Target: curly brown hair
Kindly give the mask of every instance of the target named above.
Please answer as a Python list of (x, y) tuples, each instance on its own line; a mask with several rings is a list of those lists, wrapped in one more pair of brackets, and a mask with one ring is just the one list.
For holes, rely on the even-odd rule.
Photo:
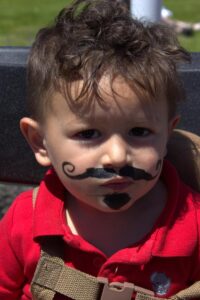
[[(163, 96), (167, 99), (169, 108), (169, 118), (175, 114), (177, 102), (183, 98), (183, 90), (177, 69), (177, 63), (190, 60), (190, 54), (179, 45), (175, 33), (164, 25), (156, 23), (145, 23), (133, 18), (123, 2), (118, 0), (76, 0), (73, 4), (63, 9), (58, 15), (53, 25), (42, 29), (38, 33), (29, 55), (27, 71), (27, 77), (28, 103), (31, 115), (38, 120), (44, 117), (45, 107), (49, 102), (50, 96), (56, 91), (64, 93), (67, 100), (80, 102), (82, 105), (93, 98), (103, 101), (98, 83), (103, 74), (109, 74), (111, 87), (114, 76), (121, 75), (141, 98), (156, 100)], [(73, 82), (80, 79), (84, 81), (80, 94), (74, 100), (71, 91), (71, 86)], [(90, 93), (94, 97), (87, 97)]]

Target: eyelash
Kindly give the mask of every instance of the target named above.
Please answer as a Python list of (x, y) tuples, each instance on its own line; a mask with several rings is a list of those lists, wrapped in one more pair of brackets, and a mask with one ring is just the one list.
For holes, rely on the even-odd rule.
[(152, 132), (150, 129), (142, 127), (134, 127), (136, 128), (132, 128), (129, 135), (137, 137), (142, 137), (140, 138), (144, 137), (148, 137)]
[[(99, 139), (102, 135), (102, 134), (99, 130), (93, 129), (89, 129), (78, 132), (74, 135), (75, 139), (81, 140), (87, 142)], [(152, 132), (150, 129), (142, 127), (133, 127), (129, 132), (129, 136), (137, 137), (140, 138), (144, 138), (149, 136)]]
[(88, 130), (84, 130), (79, 132), (75, 135), (75, 138), (82, 140), (85, 140), (86, 141), (98, 139), (101, 135), (101, 134), (98, 130), (94, 129), (86, 129)]

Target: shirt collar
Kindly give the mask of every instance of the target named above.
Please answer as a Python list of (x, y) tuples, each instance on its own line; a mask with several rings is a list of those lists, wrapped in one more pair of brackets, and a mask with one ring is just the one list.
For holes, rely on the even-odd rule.
[(64, 206), (64, 199), (65, 191), (64, 187), (58, 178), (54, 170), (50, 169), (46, 174), (44, 179), (40, 184), (35, 206), (34, 211), (33, 228), (33, 232), (34, 238), (45, 236), (53, 236), (59, 235), (63, 236), (65, 231), (63, 227), (65, 223)]
[[(192, 195), (190, 191), (180, 180), (174, 167), (169, 162), (165, 161), (164, 164), (161, 179), (166, 183), (168, 194), (168, 199), (166, 207), (156, 223), (152, 232), (144, 242), (137, 246), (137, 255), (142, 261), (146, 262), (153, 256), (173, 257), (176, 256), (189, 256), (193, 252), (196, 245), (197, 237), (196, 217), (192, 199)], [(65, 236), (65, 238), (72, 239), (72, 234), (66, 223), (65, 215), (64, 202), (66, 191), (53, 169), (50, 169), (47, 173), (43, 181), (41, 182), (34, 211), (33, 229), (34, 231), (34, 239), (45, 236)], [(130, 247), (128, 251), (132, 251)]]

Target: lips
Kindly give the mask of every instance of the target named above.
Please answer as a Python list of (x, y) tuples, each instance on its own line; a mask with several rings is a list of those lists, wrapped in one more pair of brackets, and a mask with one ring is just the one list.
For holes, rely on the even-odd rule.
[(117, 191), (119, 191), (127, 189), (133, 182), (129, 180), (119, 179), (116, 179), (108, 181), (101, 186)]

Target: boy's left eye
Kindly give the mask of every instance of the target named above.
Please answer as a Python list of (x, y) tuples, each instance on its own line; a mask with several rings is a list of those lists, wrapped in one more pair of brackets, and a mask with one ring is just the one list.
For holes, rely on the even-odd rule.
[(79, 132), (75, 135), (75, 138), (83, 140), (90, 140), (99, 138), (101, 135), (99, 131), (95, 129), (86, 129), (88, 130), (84, 130)]
[(152, 132), (150, 129), (141, 127), (134, 127), (136, 128), (132, 128), (130, 131), (130, 135), (132, 136), (141, 137), (145, 137), (149, 136)]

